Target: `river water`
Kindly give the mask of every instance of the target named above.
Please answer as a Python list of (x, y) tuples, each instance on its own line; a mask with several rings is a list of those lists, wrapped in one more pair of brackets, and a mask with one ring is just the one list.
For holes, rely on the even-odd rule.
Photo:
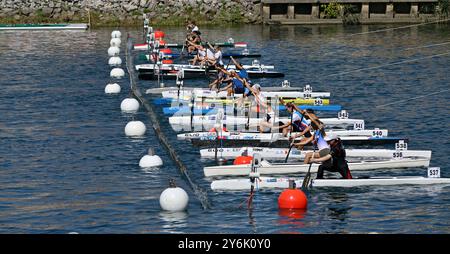
[[(205, 162), (200, 160), (198, 149), (185, 142), (180, 142), (174, 146), (188, 168), (192, 180), (206, 192), (211, 208), (205, 210), (153, 132), (150, 121), (144, 109), (134, 115), (120, 113), (120, 102), (129, 94), (129, 78), (121, 79), (122, 92), (118, 95), (104, 95), (104, 87), (110, 81), (107, 51), (112, 30), (107, 28), (81, 32), (50, 31), (0, 32), (0, 209), (0, 233), (308, 233), (450, 233), (450, 186), (432, 186), (370, 187), (347, 189), (314, 189), (309, 194), (308, 211), (286, 214), (277, 209), (278, 190), (258, 192), (254, 198), (254, 208), (250, 211), (240, 205), (248, 196), (248, 192), (216, 193), (209, 190), (210, 179), (204, 178), (202, 170)], [(448, 131), (449, 122), (450, 55), (430, 56), (450, 52), (450, 26), (433, 24), (383, 32), (368, 33), (388, 26), (248, 26), (202, 29), (203, 37), (212, 41), (223, 41), (230, 37), (248, 42), (250, 51), (262, 53), (261, 63), (275, 65), (294, 86), (312, 85), (315, 91), (331, 91), (333, 104), (340, 104), (350, 112), (350, 117), (366, 119), (366, 127), (389, 128), (390, 135), (410, 137), (409, 149), (433, 150), (431, 165), (441, 167), (441, 177), (450, 177), (449, 156), (450, 135)], [(190, 195), (188, 211), (183, 213), (161, 212), (158, 195), (167, 187), (170, 177)], [(150, 146), (162, 157), (165, 166), (149, 170), (140, 169), (137, 162)], [(123, 127), (132, 119), (142, 120), (148, 127), (144, 138), (126, 138)], [(353, 175), (426, 175), (425, 168), (357, 173)], [(182, 41), (183, 28), (164, 28), (169, 42)], [(143, 39), (140, 29), (121, 29), (123, 43), (128, 32), (137, 43)], [(164, 132), (175, 145), (174, 133), (159, 109)], [(157, 86), (156, 82), (139, 80), (138, 84), (141, 90)], [(278, 84), (284, 79), (263, 79), (259, 81), (263, 86)], [(205, 81), (195, 81), (198, 86), (206, 85)], [(174, 81), (166, 81), (166, 85), (173, 85)], [(121, 58), (125, 48), (122, 43)]]

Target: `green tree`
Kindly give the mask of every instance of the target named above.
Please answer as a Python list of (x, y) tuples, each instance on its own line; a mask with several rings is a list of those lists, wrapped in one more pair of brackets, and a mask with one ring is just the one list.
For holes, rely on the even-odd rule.
[(437, 10), (438, 12), (439, 18), (447, 18), (449, 17), (450, 9), (450, 0), (438, 0), (438, 6)]

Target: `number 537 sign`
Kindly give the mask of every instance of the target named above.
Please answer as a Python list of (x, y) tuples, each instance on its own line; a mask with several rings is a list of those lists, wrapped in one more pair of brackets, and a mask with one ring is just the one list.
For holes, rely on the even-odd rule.
[(440, 167), (429, 167), (428, 170), (428, 177), (433, 178), (439, 178), (440, 176)]

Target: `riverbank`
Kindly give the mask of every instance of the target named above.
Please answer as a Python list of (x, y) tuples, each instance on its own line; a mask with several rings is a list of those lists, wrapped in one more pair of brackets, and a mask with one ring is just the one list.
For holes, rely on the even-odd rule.
[(51, 0), (46, 2), (34, 0), (9, 0), (0, 3), (0, 24), (36, 23), (91, 23), (92, 27), (140, 26), (142, 26), (143, 14), (146, 14), (154, 25), (184, 25), (187, 20), (195, 20), (199, 25), (238, 24), (253, 24), (261, 22), (260, 12), (261, 8), (260, 1), (240, 0), (235, 1), (215, 0), (168, 0), (164, 1), (156, 0), (126, 0), (98, 1), (76, 0), (69, 2), (58, 0)]

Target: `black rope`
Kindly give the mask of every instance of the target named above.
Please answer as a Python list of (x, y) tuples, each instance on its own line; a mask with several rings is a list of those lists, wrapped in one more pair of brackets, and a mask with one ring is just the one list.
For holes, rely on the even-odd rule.
[(134, 68), (129, 66), (133, 66), (131, 58), (129, 55), (132, 45), (131, 37), (128, 40), (126, 51), (126, 56), (127, 68), (130, 78), (130, 82), (131, 90), (136, 98), (138, 98), (144, 106), (148, 112), (148, 114), (153, 125), (152, 126), (161, 144), (166, 148), (174, 162), (179, 167), (180, 171), (185, 177), (197, 198), (198, 198), (202, 205), (203, 209), (209, 209), (211, 206), (208, 199), (207, 192), (199, 187), (192, 181), (187, 168), (181, 160), (164, 134), (161, 130), (158, 120), (158, 118), (154, 111), (152, 107), (148, 101), (144, 99), (134, 79)]

